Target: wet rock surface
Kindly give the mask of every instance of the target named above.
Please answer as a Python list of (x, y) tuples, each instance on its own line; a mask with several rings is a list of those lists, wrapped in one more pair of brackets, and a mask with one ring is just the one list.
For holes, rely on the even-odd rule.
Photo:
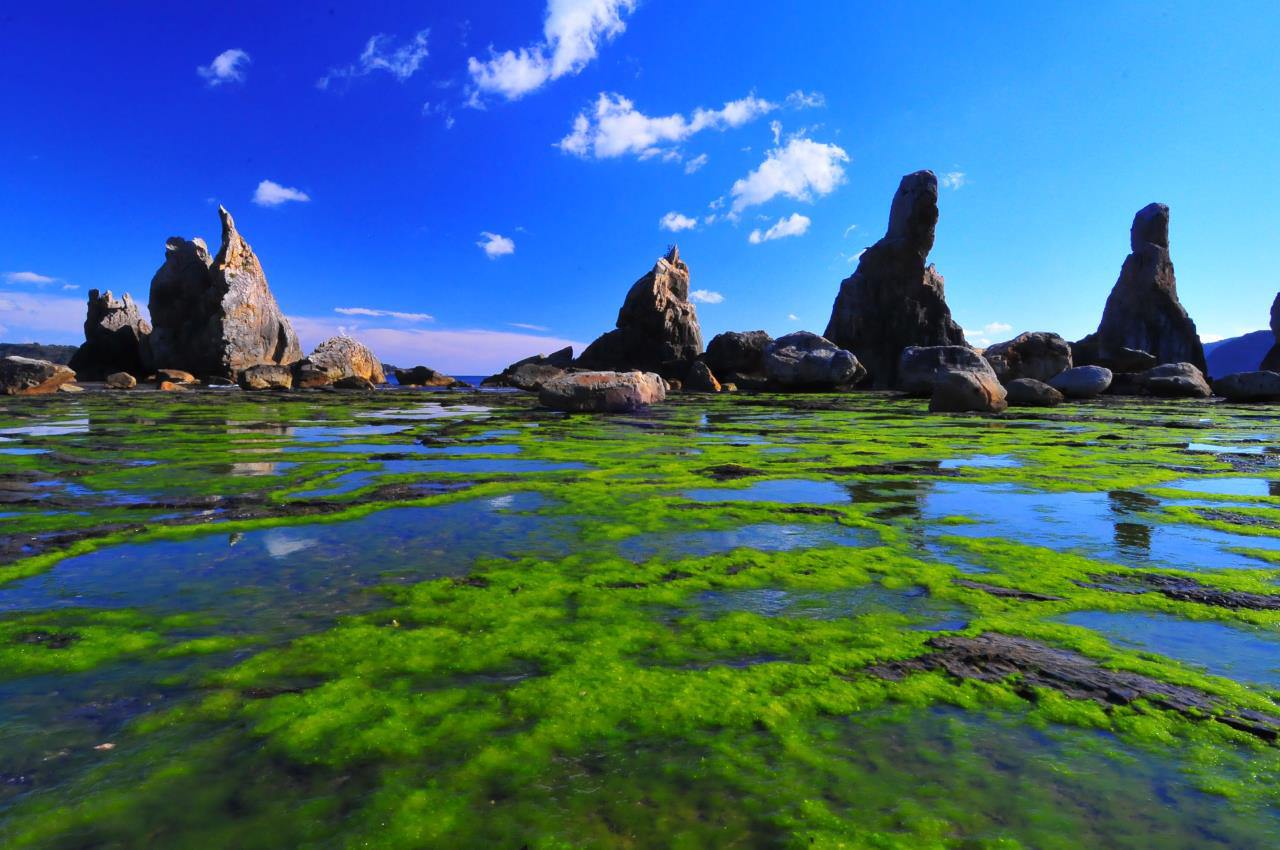
[(1083, 585), (1123, 593), (1137, 593), (1154, 592), (1174, 600), (1239, 610), (1280, 610), (1280, 595), (1223, 589), (1204, 584), (1189, 577), (1152, 573), (1121, 573), (1117, 574), (1098, 574), (1091, 576), (1094, 582)]

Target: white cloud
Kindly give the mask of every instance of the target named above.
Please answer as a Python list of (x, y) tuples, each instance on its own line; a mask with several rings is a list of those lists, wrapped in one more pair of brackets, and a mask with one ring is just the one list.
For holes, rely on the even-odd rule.
[(721, 304), (724, 300), (724, 296), (719, 292), (703, 289), (697, 289), (690, 293), (690, 300), (700, 303), (707, 304)]
[(960, 171), (952, 171), (942, 175), (939, 181), (942, 187), (957, 190), (966, 184), (967, 180), (965, 173)]
[(965, 330), (964, 332), (970, 343), (982, 347), (991, 345), (994, 339), (998, 339), (1012, 331), (1012, 324), (996, 321), (987, 324), (976, 330)]
[[(83, 341), (83, 325), (85, 317), (85, 303), (83, 299), (8, 290), (0, 294), (0, 318), (5, 326), (5, 334), (13, 341), (36, 341), (50, 343), (78, 343)], [(145, 314), (145, 304), (141, 306)]]
[(290, 201), (303, 202), (310, 202), (310, 197), (304, 192), (295, 188), (283, 186), (270, 180), (262, 180), (256, 189), (252, 200), (257, 205), (267, 207), (275, 207)]
[(557, 78), (578, 73), (596, 58), (601, 43), (611, 40), (625, 31), (624, 17), (635, 9), (637, 0), (548, 0), (542, 41), (531, 46), (499, 53), (490, 47), (490, 58), (484, 62), (472, 56), (467, 61), (473, 87), (471, 105), (480, 107), (482, 94), (497, 94), (509, 100), (516, 100)]
[(392, 38), (384, 34), (376, 34), (369, 38), (363, 51), (355, 63), (345, 66), (331, 68), (326, 75), (317, 81), (316, 86), (322, 90), (328, 89), (333, 82), (361, 77), (377, 71), (385, 71), (400, 81), (406, 80), (417, 72), (428, 55), (428, 39), (429, 31), (424, 29), (415, 34), (411, 40), (391, 49)]
[(15, 272), (6, 272), (3, 277), (7, 283), (14, 284), (28, 284), (43, 287), (51, 284), (57, 281), (57, 278), (44, 275), (29, 271), (19, 271)]
[(847, 236), (857, 228), (857, 224), (850, 224), (845, 230), (843, 234), (842, 238), (847, 238)]
[(660, 220), (659, 224), (660, 228), (668, 231), (675, 232), (694, 229), (697, 225), (697, 219), (689, 217), (677, 212), (673, 211), (665, 214)]
[(530, 331), (543, 332), (549, 331), (548, 327), (533, 324), (517, 322), (507, 322), (508, 326)]
[(790, 313), (787, 317), (789, 321), (799, 321), (799, 317), (794, 313)]
[(819, 92), (811, 92), (807, 93), (802, 90), (796, 90), (787, 96), (785, 102), (787, 106), (798, 109), (811, 108), (821, 108), (826, 106), (825, 96)]
[(430, 314), (393, 311), (360, 307), (339, 307), (333, 309), (336, 313), (349, 316), (359, 316), (392, 318), (412, 322), (430, 322), (435, 320)]
[(211, 61), (209, 65), (196, 67), (197, 72), (206, 82), (209, 87), (213, 87), (232, 82), (241, 82), (245, 79), (246, 68), (250, 63), (250, 55), (242, 49), (229, 49), (222, 52)]
[(751, 206), (762, 204), (780, 195), (796, 200), (811, 201), (813, 197), (827, 195), (844, 182), (845, 174), (841, 164), (850, 158), (843, 149), (833, 144), (820, 143), (804, 138), (793, 138), (785, 146), (772, 149), (763, 163), (746, 177), (735, 182), (730, 190), (733, 198), (732, 211), (736, 214)]
[(686, 174), (692, 174), (701, 169), (709, 160), (708, 154), (702, 153), (686, 162), (684, 170)]
[(512, 239), (495, 233), (485, 231), (481, 233), (482, 240), (475, 244), (482, 248), (487, 256), (491, 259), (495, 259), (501, 256), (515, 253), (515, 244)]
[[(405, 366), (423, 364), (454, 375), (492, 374), (516, 361), (537, 353), (548, 353), (570, 345), (580, 352), (585, 347), (583, 343), (550, 335), (479, 329), (448, 330), (416, 328), (365, 327), (359, 324), (339, 321), (331, 317), (290, 317), (305, 350), (310, 350), (322, 340), (343, 333), (353, 336), (370, 347), (381, 360)], [(83, 323), (83, 305), (78, 305), (78, 323)]]
[(811, 223), (809, 218), (798, 213), (794, 213), (789, 217), (780, 219), (773, 225), (763, 232), (758, 229), (753, 230), (748, 237), (749, 243), (755, 244), (793, 236), (800, 236), (806, 233)]
[(586, 158), (606, 159), (631, 154), (645, 160), (660, 154), (669, 159), (679, 159), (678, 145), (696, 133), (710, 129), (720, 130), (739, 127), (777, 108), (776, 104), (752, 95), (726, 103), (718, 110), (698, 108), (688, 117), (678, 113), (665, 116), (649, 117), (636, 110), (632, 101), (619, 94), (600, 93), (592, 113), (582, 112), (574, 119), (572, 132), (556, 144), (563, 152)]
[(775, 119), (770, 122), (770, 128), (773, 138), (773, 142), (775, 146), (780, 144), (782, 131), (782, 123)]

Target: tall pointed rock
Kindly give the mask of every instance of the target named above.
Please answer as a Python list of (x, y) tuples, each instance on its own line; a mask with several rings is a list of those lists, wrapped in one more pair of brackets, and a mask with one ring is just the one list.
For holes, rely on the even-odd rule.
[(1073, 345), (1073, 358), (1076, 364), (1095, 364), (1107, 366), (1120, 363), (1133, 351), (1144, 351), (1154, 356), (1157, 364), (1187, 362), (1204, 371), (1206, 367), (1204, 352), (1194, 323), (1179, 300), (1169, 244), (1170, 210), (1165, 204), (1151, 203), (1135, 215), (1130, 233), (1131, 252), (1123, 263), (1119, 277), (1108, 298), (1098, 330)]
[(938, 182), (933, 172), (925, 170), (904, 176), (893, 199), (886, 236), (862, 253), (855, 273), (841, 283), (824, 337), (852, 352), (867, 369), (873, 386), (886, 389), (897, 385), (899, 361), (903, 350), (910, 346), (966, 345), (962, 329), (953, 321), (945, 299), (943, 278), (926, 259), (934, 244), (935, 228), (938, 218)]

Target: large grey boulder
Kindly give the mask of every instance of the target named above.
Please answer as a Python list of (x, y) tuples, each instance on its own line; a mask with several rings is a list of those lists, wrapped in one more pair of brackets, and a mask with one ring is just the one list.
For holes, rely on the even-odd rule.
[(783, 388), (794, 389), (827, 389), (855, 384), (867, 374), (856, 357), (850, 352), (840, 348), (825, 338), (807, 331), (799, 331), (776, 339), (766, 347), (764, 362), (767, 376), (771, 382)]
[(842, 282), (824, 335), (837, 345), (853, 352), (869, 373), (872, 383), (880, 389), (897, 386), (901, 351), (909, 346), (945, 346), (966, 344), (962, 328), (953, 321), (945, 299), (943, 277), (926, 261), (934, 243), (934, 233), (939, 214), (937, 177), (931, 171), (920, 171), (903, 177), (893, 201), (886, 236), (864, 252), (853, 275)]
[(1010, 340), (994, 344), (984, 349), (983, 356), (989, 362), (1003, 384), (1021, 378), (1030, 378), (1043, 383), (1073, 366), (1071, 346), (1067, 341), (1057, 334), (1046, 332), (1025, 332)]
[(0, 394), (9, 395), (37, 395), (55, 392), (61, 386), (75, 380), (77, 374), (67, 366), (43, 360), (14, 356), (7, 356), (0, 360)]
[(295, 332), (275, 301), (258, 258), (236, 228), (232, 216), (225, 208), (219, 207), (223, 240), (217, 256), (211, 260), (203, 240), (172, 237), (166, 244), (166, 261), (152, 279), (149, 304), (153, 327), (150, 339), (151, 362), (156, 366), (178, 368), (203, 376), (237, 377), (241, 371), (255, 365), (289, 365), (303, 356)]
[(539, 391), (539, 401), (544, 407), (567, 412), (629, 412), (663, 401), (666, 396), (666, 384), (658, 374), (636, 371), (622, 372), (600, 371), (585, 371), (564, 374), (544, 384)]
[(967, 371), (995, 374), (985, 359), (974, 350), (966, 346), (909, 346), (902, 351), (898, 368), (898, 388), (909, 394), (924, 397), (930, 396), (937, 381), (948, 372)]
[(1058, 390), (1039, 380), (1028, 378), (1016, 378), (1005, 384), (1008, 404), (1012, 406), (1045, 407), (1059, 405), (1064, 399), (1063, 394)]
[(535, 392), (547, 381), (562, 374), (573, 364), (573, 347), (566, 347), (549, 355), (540, 354), (525, 358), (510, 365), (500, 373), (485, 378), (481, 383), (482, 387), (499, 386), (512, 387), (527, 391)]
[(1006, 391), (991, 369), (985, 371), (963, 370), (944, 372), (934, 383), (929, 408), (930, 412), (980, 412), (997, 413), (1007, 409)]
[(84, 325), (85, 341), (71, 358), (69, 365), (81, 380), (102, 380), (109, 374), (122, 371), (141, 374), (147, 370), (148, 340), (152, 326), (142, 317), (138, 306), (127, 292), (117, 300), (109, 290), (104, 293), (92, 288), (88, 294), (87, 313)]
[(599, 337), (584, 350), (577, 361), (578, 366), (589, 369), (661, 371), (665, 376), (681, 378), (702, 351), (703, 345), (695, 307), (689, 300), (690, 272), (673, 245), (666, 255), (658, 259), (653, 268), (632, 285), (619, 312), (615, 328)]
[(1077, 364), (1114, 365), (1116, 357), (1125, 349), (1146, 352), (1154, 356), (1157, 364), (1188, 362), (1203, 372), (1206, 367), (1204, 352), (1194, 323), (1178, 299), (1175, 275), (1169, 248), (1169, 207), (1154, 203), (1145, 207), (1135, 215), (1130, 234), (1131, 252), (1124, 262), (1118, 279), (1108, 298), (1098, 330), (1072, 346)]
[(1142, 388), (1151, 395), (1170, 398), (1207, 398), (1212, 395), (1212, 391), (1203, 373), (1191, 363), (1174, 363), (1157, 366), (1142, 375)]
[(323, 341), (303, 360), (299, 363), (299, 369), (309, 367), (326, 373), (335, 384), (345, 378), (356, 377), (375, 385), (385, 383), (385, 376), (380, 361), (367, 346), (348, 336), (337, 336)]
[(1105, 392), (1111, 385), (1113, 374), (1108, 368), (1092, 365), (1074, 367), (1055, 376), (1049, 383), (1051, 387), (1059, 391), (1067, 398), (1080, 399), (1094, 398)]
[(702, 359), (714, 374), (730, 382), (742, 376), (750, 378), (762, 378), (765, 372), (764, 361), (766, 347), (773, 341), (771, 336), (762, 330), (743, 332), (728, 331), (717, 335), (708, 343)]
[(1233, 402), (1255, 402), (1280, 400), (1280, 373), (1268, 370), (1244, 372), (1227, 375), (1214, 381), (1213, 388), (1216, 393)]

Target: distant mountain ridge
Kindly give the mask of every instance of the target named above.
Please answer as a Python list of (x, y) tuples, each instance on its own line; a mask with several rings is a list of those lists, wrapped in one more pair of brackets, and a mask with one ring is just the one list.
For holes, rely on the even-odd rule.
[(0, 343), (0, 357), (17, 356), (43, 360), (64, 365), (68, 363), (78, 347), (73, 345), (42, 344), (34, 342), (30, 343)]
[(1205, 344), (1204, 347), (1210, 378), (1218, 378), (1231, 373), (1258, 370), (1261, 362), (1276, 340), (1270, 330), (1259, 330), (1239, 336)]

